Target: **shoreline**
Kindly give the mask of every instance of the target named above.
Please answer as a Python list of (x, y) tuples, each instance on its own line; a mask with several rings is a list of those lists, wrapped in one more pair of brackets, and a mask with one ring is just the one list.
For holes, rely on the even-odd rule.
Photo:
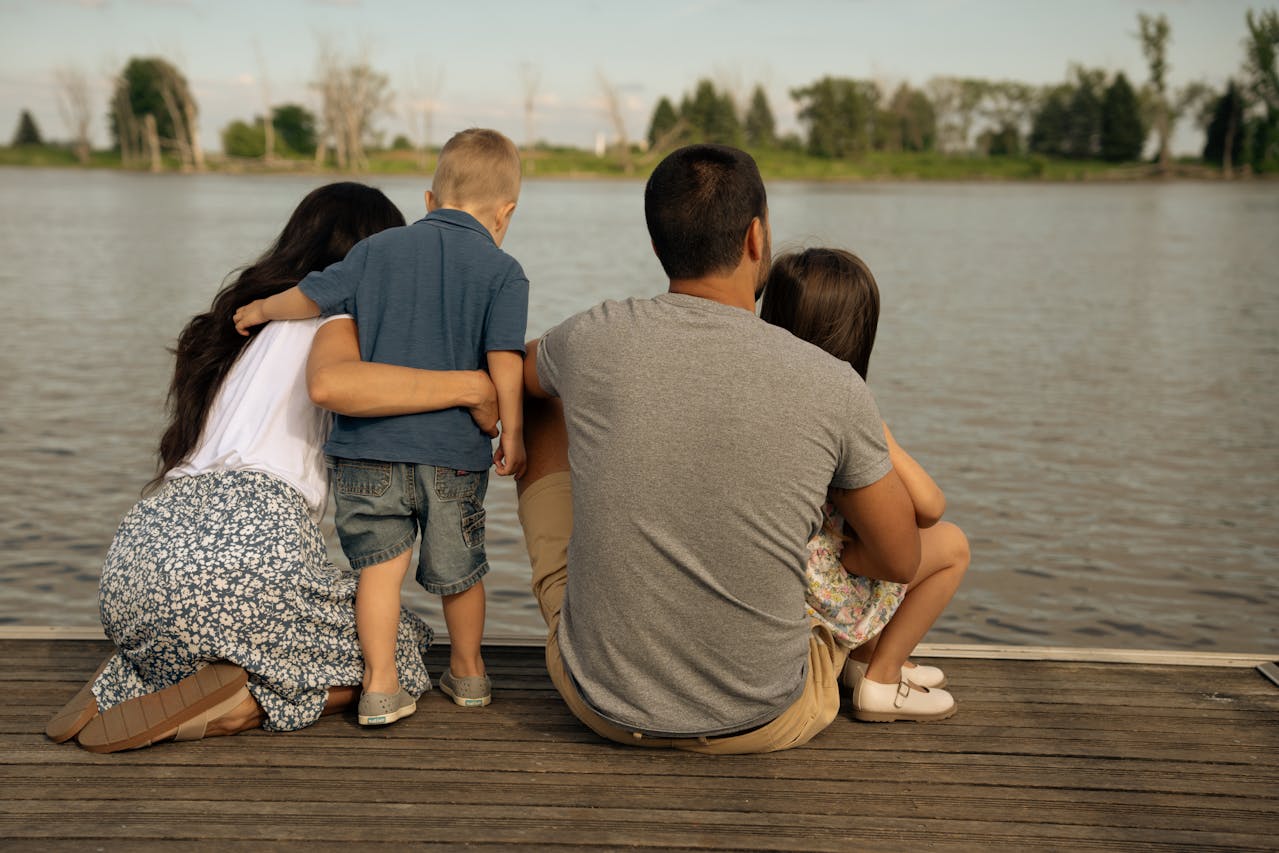
[[(753, 151), (765, 181), (821, 185), (909, 183), (966, 184), (995, 183), (1040, 184), (1105, 184), (1215, 182), (1269, 183), (1279, 176), (1246, 172), (1226, 176), (1216, 167), (1196, 162), (1177, 162), (1164, 174), (1152, 163), (1116, 163), (1048, 158), (1032, 154), (1006, 157), (874, 152), (857, 159), (827, 160), (789, 151)], [(417, 151), (390, 151), (371, 154), (369, 168), (361, 170), (341, 170), (331, 166), (317, 166), (313, 160), (278, 160), (270, 164), (261, 161), (211, 156), (206, 169), (196, 172), (169, 161), (161, 172), (123, 165), (113, 152), (95, 151), (89, 164), (80, 164), (68, 150), (52, 147), (26, 150), (0, 146), (0, 168), (109, 171), (137, 174), (178, 175), (230, 175), (374, 178), (431, 175), (435, 157), (428, 159), (426, 169), (420, 168)], [(645, 181), (658, 159), (642, 156), (629, 174), (614, 160), (596, 157), (592, 152), (569, 150), (539, 150), (526, 155), (524, 181)]]

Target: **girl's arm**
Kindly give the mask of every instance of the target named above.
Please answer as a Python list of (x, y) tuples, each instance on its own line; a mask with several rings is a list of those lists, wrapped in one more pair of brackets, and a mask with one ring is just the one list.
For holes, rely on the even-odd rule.
[(524, 383), (524, 371), (523, 356), (520, 352), (499, 350), (487, 352), (487, 360), (493, 384), (496, 389), (501, 425), (500, 444), (493, 458), (499, 475), (511, 475), (518, 479), (523, 476), (526, 464), (526, 458), (523, 439), (523, 417), (522, 394)]
[(891, 462), (907, 491), (914, 506), (917, 526), (921, 528), (931, 527), (941, 519), (945, 509), (945, 498), (943, 493), (923, 467), (897, 444), (885, 422), (884, 432), (888, 447)]
[(285, 320), (304, 319), (316, 317), (321, 313), (320, 307), (295, 285), (289, 289), (263, 299), (254, 300), (236, 311), (234, 318), (236, 330), (242, 335), (248, 335), (249, 328), (274, 320)]
[(458, 407), (466, 407), (480, 428), (495, 437), (498, 417), (497, 395), (493, 383), (484, 371), (435, 371), (361, 361), (355, 321), (346, 317), (326, 322), (316, 331), (307, 365), (307, 385), (312, 402), (321, 407), (345, 415), (368, 417), (408, 414)]

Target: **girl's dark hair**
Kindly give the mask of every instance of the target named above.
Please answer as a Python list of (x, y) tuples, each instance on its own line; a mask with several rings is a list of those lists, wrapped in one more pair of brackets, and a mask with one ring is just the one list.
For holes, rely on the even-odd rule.
[(177, 359), (167, 399), (169, 421), (158, 448), (158, 472), (147, 486), (148, 490), (160, 482), (166, 472), (181, 463), (195, 447), (217, 391), (242, 350), (261, 327), (245, 338), (236, 332), (232, 317), (238, 308), (254, 300), (274, 295), (295, 285), (311, 271), (320, 270), (344, 258), (353, 245), (378, 231), (406, 224), (402, 214), (381, 191), (357, 182), (339, 182), (316, 188), (302, 200), (271, 247), (218, 292), (209, 311), (195, 316), (180, 333), (173, 352)]
[(839, 359), (848, 362), (864, 380), (867, 376), (869, 359), (874, 343), (880, 307), (879, 292), (874, 278), (866, 264), (853, 253), (841, 249), (816, 248), (782, 255), (775, 260), (767, 277), (761, 310), (761, 319), (786, 329), (796, 336), (817, 346)]

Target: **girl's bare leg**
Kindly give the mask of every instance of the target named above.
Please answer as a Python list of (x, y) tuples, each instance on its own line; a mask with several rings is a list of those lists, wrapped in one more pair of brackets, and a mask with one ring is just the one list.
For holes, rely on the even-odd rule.
[(868, 642), (852, 652), (853, 659), (869, 663), (865, 676), (878, 683), (896, 683), (900, 678), (901, 669), (910, 655), (950, 602), (966, 571), (970, 560), (968, 541), (961, 529), (946, 521), (921, 531), (921, 561), (919, 570), (899, 608), (874, 642)]
[(450, 669), (455, 677), (484, 676), (485, 672), (481, 649), (486, 610), (484, 583), (480, 581), (462, 592), (442, 597), (443, 613), (449, 633), (450, 647)]
[(400, 609), (400, 596), (403, 580), (411, 559), (411, 549), (385, 562), (366, 567), (360, 572), (355, 605), (357, 633), (364, 659), (363, 690), (370, 692), (395, 694), (399, 688), (398, 675), (395, 657)]

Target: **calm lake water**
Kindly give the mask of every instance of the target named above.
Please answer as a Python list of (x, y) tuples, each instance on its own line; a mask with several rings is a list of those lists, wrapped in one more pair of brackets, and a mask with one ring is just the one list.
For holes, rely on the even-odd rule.
[[(930, 470), (948, 495), (948, 517), (969, 532), (974, 558), (966, 585), (928, 640), (1279, 653), (1279, 393), (1279, 185), (1204, 183), (1092, 185), (909, 184), (821, 185), (774, 183), (769, 187), (775, 249), (832, 243), (860, 252), (879, 279), (884, 305), (870, 383), (897, 438)], [(114, 529), (150, 475), (170, 366), (167, 347), (189, 316), (205, 308), (227, 271), (256, 257), (317, 178), (152, 175), (0, 169), (0, 400), (0, 624), (97, 625), (96, 578)], [(640, 183), (536, 181), (527, 185), (505, 247), (522, 262), (531, 279), (530, 335), (602, 299), (656, 293), (665, 286), (644, 229)], [(509, 481), (495, 480), (490, 491), (490, 636), (540, 636)], [(422, 213), (422, 178), (376, 178), (411, 220)], [(406, 600), (442, 631), (435, 601), (410, 584)]]

